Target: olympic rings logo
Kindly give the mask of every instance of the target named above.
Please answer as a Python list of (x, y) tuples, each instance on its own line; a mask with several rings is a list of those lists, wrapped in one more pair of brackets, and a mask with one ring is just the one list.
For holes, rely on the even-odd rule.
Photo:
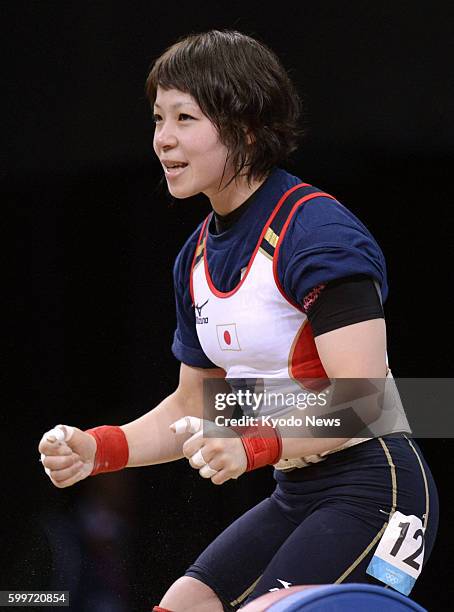
[(389, 582), (387, 583), (392, 584), (394, 585), (399, 583), (400, 579), (399, 577), (395, 575), (390, 573), (391, 572), (386, 572), (385, 575), (385, 579)]

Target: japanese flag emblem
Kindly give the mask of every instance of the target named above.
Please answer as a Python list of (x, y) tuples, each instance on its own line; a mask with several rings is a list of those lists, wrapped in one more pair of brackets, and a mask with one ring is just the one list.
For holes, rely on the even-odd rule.
[(230, 323), (232, 324), (217, 325), (217, 335), (220, 348), (224, 351), (241, 351), (241, 348), (239, 344), (237, 332), (235, 323)]

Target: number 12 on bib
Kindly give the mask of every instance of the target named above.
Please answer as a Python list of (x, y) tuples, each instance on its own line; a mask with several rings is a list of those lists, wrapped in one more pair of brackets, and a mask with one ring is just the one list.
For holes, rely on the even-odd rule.
[(366, 571), (370, 575), (406, 595), (410, 593), (422, 569), (424, 554), (424, 529), (421, 519), (413, 515), (406, 516), (397, 510), (393, 515), (383, 535)]

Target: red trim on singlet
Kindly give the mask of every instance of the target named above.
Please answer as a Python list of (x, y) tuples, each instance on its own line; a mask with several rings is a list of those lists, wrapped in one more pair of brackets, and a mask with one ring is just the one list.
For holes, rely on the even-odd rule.
[[(289, 361), (289, 375), (295, 379), (304, 379), (303, 383), (305, 388), (316, 390), (324, 388), (329, 380), (318, 355), (318, 353), (310, 323), (306, 320), (297, 340)], [(222, 298), (228, 298), (239, 290), (247, 276), (266, 232), (276, 215), (288, 196), (300, 187), (311, 186), (306, 183), (300, 183), (284, 193), (265, 224), (249, 262), (245, 273), (237, 286), (228, 292), (221, 292), (215, 286), (211, 278), (208, 265), (207, 244), (206, 240), (203, 254), (205, 275), (210, 289), (215, 296)], [(280, 232), (273, 258), (273, 276), (278, 289), (287, 302), (300, 311), (304, 313), (303, 307), (290, 299), (285, 293), (279, 281), (277, 271), (277, 265), (280, 246), (293, 216), (299, 206), (308, 201), (317, 197), (327, 197), (335, 201), (334, 197), (324, 192), (315, 192), (299, 199), (293, 206)], [(207, 224), (211, 217), (211, 213), (205, 220), (200, 233), (194, 253), (190, 274), (190, 291), (193, 304), (194, 302), (193, 279), (193, 271), (198, 249), (203, 240), (207, 238), (208, 229)]]
[[(283, 195), (269, 217), (262, 231), (244, 274), (238, 284), (231, 290), (227, 292), (218, 291), (213, 282), (209, 270), (207, 248), (205, 244), (204, 259), (204, 265), (206, 278), (210, 289), (213, 294), (220, 298), (228, 298), (238, 291), (246, 279), (265, 234), (272, 221), (285, 201), (287, 197), (297, 189), (303, 187), (311, 185), (305, 183), (301, 183), (296, 185), (283, 194)], [(208, 229), (206, 231), (207, 234)]]
[(280, 283), (278, 276), (278, 259), (280, 247), (291, 220), (298, 207), (302, 204), (316, 197), (326, 197), (334, 200), (336, 199), (332, 196), (323, 192), (316, 192), (305, 196), (296, 202), (287, 218), (279, 235), (279, 239), (274, 252), (273, 261), (273, 274), (277, 288), (285, 299), (293, 306), (302, 312), (304, 312), (303, 307), (291, 299), (284, 291)]
[[(289, 374), (294, 380), (303, 379), (303, 387), (316, 391), (325, 388), (329, 383), (329, 379), (321, 361), (319, 357), (313, 334), (312, 328), (308, 319), (304, 323), (290, 358), (289, 365)], [(273, 273), (276, 285), (283, 297), (292, 305), (299, 310), (304, 313), (303, 307), (295, 302), (286, 295), (279, 281), (277, 268), (279, 251), (282, 241), (294, 214), (299, 206), (305, 202), (316, 197), (326, 197), (335, 200), (334, 197), (323, 192), (318, 192), (307, 195), (296, 202), (286, 220), (280, 233), (278, 242), (274, 253), (273, 262)]]
[(302, 332), (300, 332), (289, 363), (289, 373), (290, 377), (297, 380), (301, 380), (304, 387), (316, 391), (325, 388), (329, 383), (329, 379), (321, 361), (319, 357), (311, 326), (307, 319), (303, 324)]
[(194, 253), (191, 266), (190, 273), (190, 293), (193, 306), (194, 304), (193, 279), (193, 270), (197, 254), (198, 248), (201, 242), (207, 223), (211, 216), (211, 212), (205, 220), (202, 226)]

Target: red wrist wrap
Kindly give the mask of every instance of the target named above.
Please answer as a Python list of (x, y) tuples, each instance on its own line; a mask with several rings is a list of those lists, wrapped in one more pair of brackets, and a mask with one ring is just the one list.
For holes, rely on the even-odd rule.
[(93, 469), (91, 473), (92, 476), (101, 473), (117, 471), (125, 467), (128, 461), (129, 455), (129, 449), (126, 437), (122, 429), (117, 426), (101, 426), (84, 431), (94, 437), (97, 443), (97, 447)]
[(250, 427), (236, 427), (232, 428), (240, 435), (247, 457), (247, 471), (251, 471), (270, 464), (274, 464), (278, 462), (281, 456), (282, 450), (282, 440), (279, 432), (276, 428), (266, 425), (259, 425)]

